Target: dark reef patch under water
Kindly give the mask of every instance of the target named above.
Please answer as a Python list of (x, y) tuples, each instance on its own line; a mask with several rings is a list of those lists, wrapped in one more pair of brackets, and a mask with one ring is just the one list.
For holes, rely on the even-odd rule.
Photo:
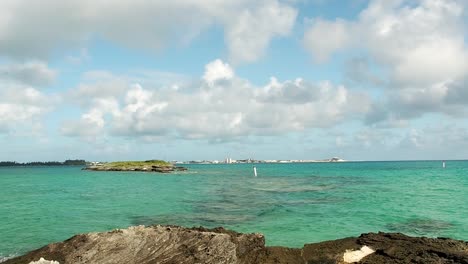
[(453, 228), (453, 224), (449, 222), (431, 219), (410, 219), (410, 220), (403, 222), (387, 224), (386, 227), (389, 231), (395, 232), (399, 232), (407, 234), (423, 236), (429, 234), (439, 234), (452, 228)]

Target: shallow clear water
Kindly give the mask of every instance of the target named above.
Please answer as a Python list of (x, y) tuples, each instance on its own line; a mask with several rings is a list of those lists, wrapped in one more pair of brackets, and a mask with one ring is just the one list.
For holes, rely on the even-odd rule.
[(223, 226), (241, 232), (259, 232), (266, 235), (267, 244), (298, 247), (306, 243), (340, 238), (373, 231), (402, 232), (411, 235), (435, 237), (440, 236), (468, 240), (468, 161), (448, 161), (446, 170), (436, 161), (419, 161), (415, 162), (365, 162), (343, 163), (275, 164), (257, 164), (258, 177), (253, 177), (252, 164), (204, 165), (189, 165), (189, 171), (177, 174), (160, 174), (129, 172), (101, 172), (81, 171), (79, 167), (0, 167), (0, 257), (20, 254), (52, 242), (63, 240), (77, 233), (100, 231), (140, 224), (174, 224), (188, 226)]

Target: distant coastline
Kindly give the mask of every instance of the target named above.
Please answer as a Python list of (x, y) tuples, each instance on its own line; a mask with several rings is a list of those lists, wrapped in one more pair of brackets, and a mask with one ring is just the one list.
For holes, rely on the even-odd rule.
[(0, 167), (13, 167), (18, 166), (16, 167), (31, 166), (84, 166), (88, 163), (84, 160), (66, 160), (62, 162), (56, 161), (50, 161), (42, 162), (38, 161), (30, 162), (23, 163), (14, 161), (0, 161)]
[[(164, 161), (159, 161), (167, 164), (152, 164), (155, 165), (160, 165), (171, 166), (175, 164), (233, 164), (256, 163), (313, 163), (336, 162), (347, 162), (349, 161), (337, 157), (333, 157), (333, 158), (317, 160), (304, 160), (288, 159), (284, 160), (280, 159), (274, 160), (266, 160), (244, 159), (237, 159), (227, 158), (221, 161), (215, 160), (201, 160), (179, 161), (172, 161), (168, 162)], [(109, 166), (107, 165), (112, 165), (112, 162), (88, 161), (80, 159), (76, 159), (74, 160), (66, 160), (62, 162), (58, 161), (43, 161), (23, 162), (25, 163), (14, 161), (0, 161), (0, 167), (13, 167), (36, 166), (86, 166), (92, 168), (95, 170), (104, 170), (103, 168)], [(149, 165), (147, 164), (141, 164), (145, 167), (144, 165)], [(105, 164), (106, 166), (101, 166)]]
[[(224, 160), (198, 160), (180, 161), (176, 160), (168, 161), (167, 163), (175, 165), (188, 164), (246, 164), (250, 163), (254, 164), (267, 163), (279, 164), (300, 163), (331, 163), (354, 162), (398, 162), (431, 161), (442, 161), (442, 159), (430, 160), (347, 160), (336, 157), (333, 158), (316, 160), (296, 159), (287, 159), (267, 160), (245, 159), (235, 159), (227, 158)], [(66, 160), (62, 162), (56, 161), (45, 161), (23, 162), (25, 163), (14, 161), (0, 161), (0, 167), (13, 167), (36, 166), (90, 166), (102, 164), (107, 164), (110, 162), (89, 161), (78, 159), (76, 160)], [(468, 161), (468, 159), (457, 159), (453, 160), (445, 159), (445, 161)]]

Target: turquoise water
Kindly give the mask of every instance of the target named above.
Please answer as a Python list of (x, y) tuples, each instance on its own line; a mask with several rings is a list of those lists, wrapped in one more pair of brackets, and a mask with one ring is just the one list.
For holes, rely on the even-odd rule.
[(55, 241), (61, 241), (77, 233), (106, 230), (140, 224), (174, 224), (188, 226), (222, 226), (242, 232), (260, 232), (266, 235), (267, 244), (297, 247), (307, 243), (358, 235), (365, 232), (378, 231), (401, 232), (411, 235), (435, 237), (440, 236), (468, 240), (468, 161), (448, 161), (446, 170), (441, 167), (441, 162), (429, 161), (412, 162), (365, 162), (343, 163), (275, 164), (257, 164), (258, 177), (253, 177), (252, 165), (246, 164), (212, 165), (190, 165), (188, 172), (173, 174), (159, 174), (128, 172), (99, 172), (83, 171), (78, 167), (0, 167), (0, 256), (17, 255)]

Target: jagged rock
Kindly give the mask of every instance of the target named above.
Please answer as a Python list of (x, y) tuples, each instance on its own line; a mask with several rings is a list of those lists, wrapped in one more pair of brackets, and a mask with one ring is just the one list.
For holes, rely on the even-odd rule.
[(163, 173), (167, 173), (172, 172), (175, 170), (173, 166), (152, 166), (152, 167), (151, 171)]
[(93, 233), (77, 235), (63, 242), (52, 244), (31, 252), (27, 255), (9, 260), (5, 263), (27, 263), (38, 260), (42, 257), (57, 261), (61, 264), (72, 263), (78, 264), (85, 263), (133, 263), (137, 264), (150, 263), (247, 263), (242, 261), (258, 250), (264, 249), (264, 237), (259, 234), (242, 234), (220, 229), (211, 230), (200, 228), (189, 229), (180, 227), (168, 226), (155, 226), (149, 227), (138, 226), (125, 229), (120, 229), (109, 232), (99, 233)]
[(458, 241), (446, 238), (440, 238), (436, 239), (420, 237), (410, 237), (397, 233), (371, 233), (361, 235), (356, 241), (362, 245), (370, 245), (377, 251), (370, 255), (363, 260), (362, 263), (393, 263), (397, 264), (402, 263), (418, 263), (422, 264), (441, 263), (459, 263), (468, 264), (468, 242)]
[(359, 258), (359, 252), (346, 259), (350, 261), (359, 259), (360, 263), (468, 263), (468, 242), (442, 238), (437, 239), (410, 237), (396, 233), (374, 233), (364, 234), (357, 238), (349, 238), (306, 245), (300, 249), (280, 247), (265, 247), (265, 241), (262, 234), (243, 234), (221, 228), (209, 229), (201, 228), (186, 228), (174, 226), (156, 226), (148, 227), (140, 226), (100, 233), (81, 234), (59, 243), (55, 243), (30, 252), (25, 255), (8, 260), (3, 264), (12, 264), (29, 263), (43, 258), (56, 261), (62, 264), (72, 263), (76, 264), (93, 263), (103, 264), (112, 263), (144, 264), (149, 263), (230, 263), (249, 264), (298, 263), (302, 264), (335, 263), (346, 263), (344, 254), (352, 250), (360, 250), (365, 253)]

